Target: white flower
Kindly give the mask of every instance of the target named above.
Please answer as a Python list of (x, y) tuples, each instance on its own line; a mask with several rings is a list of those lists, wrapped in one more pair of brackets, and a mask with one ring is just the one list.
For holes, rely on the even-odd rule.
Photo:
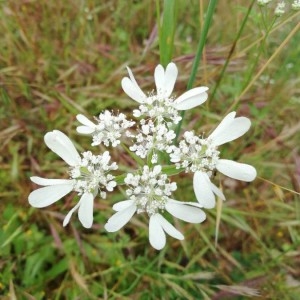
[(84, 152), (81, 158), (70, 139), (63, 133), (57, 130), (55, 130), (46, 134), (44, 138), (46, 144), (50, 149), (64, 160), (70, 167), (69, 171), (70, 179), (48, 179), (35, 176), (31, 177), (31, 181), (43, 187), (31, 192), (28, 198), (30, 204), (34, 207), (40, 208), (48, 206), (57, 201), (72, 191), (77, 192), (81, 197), (78, 203), (71, 210), (64, 219), (63, 226), (67, 225), (74, 211), (78, 209), (78, 216), (80, 221), (85, 228), (91, 228), (93, 221), (93, 205), (94, 199), (98, 192), (102, 198), (106, 197), (105, 189), (111, 192), (116, 185), (113, 175), (107, 174), (110, 170), (118, 169), (116, 163), (109, 164), (110, 156), (107, 151), (101, 155), (95, 156), (90, 152)]
[(200, 223), (204, 221), (206, 217), (204, 212), (201, 209), (199, 203), (182, 202), (171, 199), (170, 197), (173, 191), (177, 188), (176, 183), (170, 183), (167, 178), (166, 174), (161, 173), (162, 167), (157, 164), (152, 170), (148, 166), (144, 166), (142, 172), (136, 175), (129, 173), (126, 177), (124, 181), (130, 188), (125, 191), (129, 199), (117, 203), (112, 207), (116, 212), (108, 221), (105, 225), (105, 229), (109, 232), (113, 232), (117, 231), (127, 224), (131, 218), (136, 212), (141, 213), (146, 212), (149, 217), (149, 240), (151, 245), (158, 250), (162, 249), (166, 243), (166, 233), (179, 240), (183, 240), (184, 236), (162, 216), (164, 210), (168, 211), (171, 215), (187, 222), (196, 223)]
[(300, 0), (294, 0), (294, 2), (292, 4), (292, 9), (295, 10), (299, 10), (300, 8)]
[(83, 115), (81, 114), (77, 115), (76, 117), (79, 122), (83, 124), (83, 126), (77, 126), (77, 133), (92, 135), (93, 141), (92, 146), (103, 144), (108, 147), (110, 144), (115, 148), (120, 142), (120, 138), (124, 132), (135, 124), (135, 122), (127, 120), (125, 115), (121, 113), (121, 114), (114, 116), (110, 111), (106, 110), (98, 116), (100, 117), (95, 119), (99, 124), (95, 124)]
[(130, 68), (127, 68), (129, 74), (129, 78), (127, 77), (123, 78), (121, 83), (124, 91), (127, 95), (140, 104), (139, 109), (134, 111), (134, 116), (139, 117), (143, 115), (158, 119), (158, 121), (169, 120), (173, 123), (177, 124), (181, 119), (178, 113), (178, 111), (191, 109), (205, 102), (208, 96), (206, 92), (209, 88), (205, 87), (199, 87), (191, 89), (176, 99), (174, 99), (171, 95), (177, 78), (178, 70), (174, 63), (169, 63), (165, 70), (160, 64), (155, 69), (154, 76), (156, 88), (156, 93), (151, 93), (147, 96), (138, 85)]
[(136, 136), (132, 135), (135, 140), (135, 142), (129, 149), (134, 152), (141, 158), (146, 158), (148, 154), (151, 154), (151, 161), (153, 164), (157, 163), (158, 158), (157, 151), (163, 151), (167, 150), (170, 144), (172, 144), (176, 136), (175, 132), (173, 130), (169, 130), (167, 126), (163, 123), (155, 125), (151, 119), (147, 123), (144, 119), (141, 123), (142, 125), (140, 131)]
[(258, 5), (263, 6), (264, 6), (271, 2), (273, 0), (257, 0)]
[(238, 138), (249, 130), (251, 123), (249, 119), (245, 117), (241, 117), (235, 118), (236, 112), (231, 112), (226, 116), (215, 130), (211, 134), (207, 139), (205, 139), (195, 136), (193, 132), (186, 132), (184, 135), (184, 140), (179, 143), (179, 147), (171, 146), (168, 151), (170, 154), (171, 161), (175, 163), (178, 168), (184, 167), (187, 172), (194, 172), (193, 185), (197, 200), (204, 208), (213, 208), (215, 205), (215, 194), (225, 201), (225, 196), (210, 180), (215, 169), (232, 178), (249, 182), (254, 180), (256, 176), (256, 172), (255, 168), (249, 165), (240, 163), (233, 161), (219, 158), (219, 154), (218, 147), (223, 144), (229, 142)]
[(274, 14), (279, 17), (283, 15), (285, 12), (285, 7), (286, 5), (284, 1), (282, 1), (278, 3), (275, 9), (275, 10)]

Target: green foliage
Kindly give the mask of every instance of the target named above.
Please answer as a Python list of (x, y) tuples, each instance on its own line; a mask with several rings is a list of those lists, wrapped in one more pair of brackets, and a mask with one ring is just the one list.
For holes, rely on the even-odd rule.
[(168, 63), (172, 61), (172, 56), (174, 45), (174, 38), (177, 25), (177, 17), (179, 6), (179, 0), (164, 0), (162, 20), (160, 20), (160, 14), (159, 1), (157, 0), (158, 25), (159, 37), (160, 62), (165, 68)]
[[(274, 20), (272, 5), (262, 8), (250, 3), (245, 5), (238, 1), (210, 1), (216, 5), (214, 10), (204, 1), (135, 1), (0, 1), (1, 48), (0, 53), (0, 241), (0, 295), (5, 299), (245, 299), (247, 293), (258, 291), (264, 299), (298, 299), (299, 287), (300, 206), (299, 201), (299, 144), (300, 140), (299, 113), (299, 39), (293, 32), (299, 28), (299, 13), (290, 13)], [(215, 180), (223, 189), (227, 199), (218, 209), (208, 211), (206, 223), (198, 225), (190, 225), (177, 221), (176, 225), (186, 236), (182, 242), (169, 238), (165, 249), (158, 253), (148, 245), (148, 224), (143, 215), (136, 216), (125, 228), (114, 234), (108, 234), (102, 226), (112, 214), (111, 203), (126, 199), (121, 194), (112, 195), (110, 199), (95, 203), (95, 226), (90, 230), (83, 229), (74, 215), (68, 228), (61, 227), (63, 218), (77, 200), (68, 196), (49, 208), (40, 210), (30, 208), (27, 197), (35, 187), (28, 179), (33, 175), (52, 178), (67, 177), (68, 170), (43, 143), (43, 136), (47, 130), (61, 129), (77, 142), (75, 114), (97, 115), (104, 108), (130, 112), (136, 104), (121, 92), (120, 81), (126, 72), (125, 66), (130, 65), (143, 89), (151, 91), (153, 87), (152, 74), (159, 61), (165, 65), (172, 59), (177, 63), (180, 73), (176, 88), (178, 95), (185, 91), (195, 54), (200, 63), (194, 63), (192, 86), (207, 85), (214, 94), (213, 101), (210, 92), (209, 103), (187, 114), (183, 126), (208, 134), (231, 107), (236, 109), (238, 115), (248, 116), (252, 121), (251, 131), (244, 138), (222, 148), (222, 156), (254, 165), (258, 171), (258, 180), (248, 185), (217, 175)], [(178, 200), (194, 201), (191, 176), (182, 176), (178, 182), (183, 193), (174, 194)], [(129, 165), (133, 162), (129, 155), (113, 150), (112, 155), (114, 159)], [(162, 12), (160, 35), (155, 34), (154, 26), (157, 22), (156, 4)], [(165, 166), (164, 171), (175, 175), (177, 170)], [(215, 229), (218, 228), (218, 238), (215, 244)]]

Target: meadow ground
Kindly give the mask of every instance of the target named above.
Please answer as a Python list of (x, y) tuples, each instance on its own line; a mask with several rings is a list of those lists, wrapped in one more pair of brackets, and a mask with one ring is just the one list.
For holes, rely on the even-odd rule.
[[(74, 204), (71, 195), (45, 209), (36, 209), (29, 206), (28, 195), (36, 187), (28, 178), (33, 175), (57, 178), (66, 176), (65, 164), (43, 144), (43, 136), (48, 130), (61, 129), (75, 141), (80, 150), (89, 146), (78, 144), (85, 140), (76, 134), (75, 114), (96, 115), (106, 108), (130, 113), (137, 105), (123, 93), (119, 82), (126, 74), (126, 65), (130, 66), (144, 90), (153, 90), (153, 70), (160, 60), (156, 27), (157, 18), (155, 1), (82, 1), (51, 1), (17, 0), (0, 2), (0, 201), (0, 299), (247, 299), (297, 299), (300, 292), (300, 121), (300, 43), (299, 26), (300, 12), (290, 10), (280, 17), (274, 18), (274, 1), (265, 7), (259, 7), (255, 1), (218, 1), (213, 17), (194, 86), (205, 85), (210, 87), (208, 103), (185, 114), (183, 127), (208, 132), (232, 109), (252, 120), (251, 130), (242, 138), (221, 148), (223, 156), (254, 165), (258, 173), (257, 179), (248, 185), (217, 174), (216, 178), (228, 199), (215, 209), (207, 210), (207, 221), (196, 226), (176, 220), (175, 225), (186, 235), (182, 242), (169, 238), (163, 251), (157, 251), (149, 246), (146, 217), (136, 216), (125, 228), (114, 234), (108, 234), (102, 226), (112, 214), (111, 204), (125, 198), (117, 193), (110, 196), (110, 202), (101, 201), (95, 202), (94, 225), (92, 229), (84, 229), (75, 215), (67, 228), (62, 227), (62, 219)], [(185, 91), (204, 20), (206, 1), (179, 1), (173, 58), (180, 70), (175, 93), (180, 94)], [(181, 177), (177, 196), (179, 200), (193, 201), (192, 176)], [(127, 156), (113, 152), (113, 158), (127, 162)], [(249, 6), (251, 11), (243, 27)], [(216, 227), (219, 235), (216, 244)]]

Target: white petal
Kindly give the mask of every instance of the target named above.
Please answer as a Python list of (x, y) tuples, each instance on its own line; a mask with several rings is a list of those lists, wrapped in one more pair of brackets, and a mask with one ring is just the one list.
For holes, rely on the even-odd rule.
[(74, 181), (70, 179), (49, 179), (36, 176), (32, 176), (31, 178), (30, 176), (30, 180), (35, 183), (39, 185), (46, 186), (65, 184), (73, 184)]
[(142, 103), (146, 98), (146, 96), (140, 88), (135, 79), (132, 72), (128, 66), (127, 69), (130, 78), (126, 77), (123, 78), (121, 82), (122, 87), (125, 93), (134, 100), (140, 103)]
[(85, 126), (78, 126), (76, 129), (78, 133), (83, 134), (93, 134), (91, 133), (95, 132), (95, 128), (93, 128)]
[(195, 107), (202, 104), (203, 103), (207, 100), (208, 96), (209, 95), (205, 92), (209, 89), (206, 87), (197, 87), (186, 92), (178, 98), (175, 101), (173, 106), (177, 109), (180, 110), (187, 110)]
[(85, 126), (78, 126), (76, 129), (78, 133), (83, 134), (90, 134), (94, 132), (96, 128), (96, 125), (88, 119), (88, 118), (81, 114), (78, 114), (76, 117), (77, 120)]
[(28, 198), (30, 204), (34, 207), (40, 208), (48, 206), (52, 204), (60, 199), (70, 192), (73, 188), (73, 184), (61, 184), (59, 185), (53, 185), (40, 188), (30, 193), (29, 197)]
[(251, 121), (248, 118), (244, 117), (238, 117), (222, 126), (222, 128), (218, 130), (217, 134), (216, 135), (214, 131), (212, 134), (209, 138), (212, 138), (214, 143), (218, 146), (236, 139), (243, 135), (244, 134), (248, 131), (251, 125)]
[(254, 180), (256, 178), (257, 174), (256, 170), (253, 166), (246, 164), (240, 163), (230, 160), (220, 159), (218, 162), (216, 167), (218, 171), (219, 171), (227, 176), (235, 179), (249, 182)]
[(182, 240), (184, 239), (184, 237), (181, 232), (180, 232), (171, 224), (161, 215), (160, 214), (156, 214), (156, 221), (159, 222), (165, 232), (169, 234), (171, 236), (177, 239)]
[[(130, 68), (128, 67), (126, 67), (129, 75), (129, 77), (131, 81), (136, 87), (140, 89), (138, 84), (137, 83), (133, 74)], [(144, 94), (142, 91), (141, 89), (142, 94)]]
[(155, 214), (150, 217), (149, 224), (149, 241), (152, 247), (158, 250), (160, 250), (165, 247), (166, 241), (166, 236), (164, 230), (163, 230), (158, 216), (160, 216), (159, 214)]
[(157, 93), (164, 94), (165, 86), (164, 88), (165, 82), (165, 71), (162, 65), (158, 64), (160, 65), (157, 65), (154, 72), (154, 76), (155, 82)]
[(211, 182), (210, 183), (211, 188), (213, 192), (213, 193), (219, 197), (220, 199), (225, 200), (225, 197), (221, 190)]
[(75, 210), (76, 211), (80, 205), (80, 200), (68, 213), (65, 217), (63, 223), (64, 228), (69, 222), (71, 217)]
[(97, 126), (92, 122), (91, 122), (88, 118), (81, 114), (78, 114), (76, 117), (77, 120), (84, 125), (88, 127), (94, 128)]
[(114, 209), (112, 210), (119, 211), (123, 210), (125, 209), (133, 204), (134, 204), (134, 200), (125, 200), (114, 204), (112, 208)]
[(125, 224), (127, 224), (136, 211), (137, 208), (136, 205), (131, 205), (125, 209), (117, 212), (111, 217), (109, 219), (105, 225), (105, 229), (109, 232), (113, 232), (117, 231), (122, 228)]
[(92, 193), (84, 193), (81, 198), (80, 200), (80, 204), (78, 212), (78, 217), (80, 221), (85, 228), (91, 228), (91, 227), (93, 223), (93, 213), (94, 197)]
[(204, 221), (206, 217), (205, 213), (199, 208), (192, 206), (187, 205), (183, 202), (179, 204), (177, 203), (168, 202), (165, 207), (167, 211), (175, 217), (187, 222), (194, 223), (200, 223)]
[(178, 69), (174, 63), (169, 63), (166, 68), (166, 72), (164, 69), (161, 65), (158, 65), (155, 69), (154, 75), (157, 93), (157, 94), (162, 96), (165, 97), (169, 97), (171, 94), (174, 88), (178, 73)]
[(53, 130), (55, 131), (49, 132), (44, 136), (45, 144), (55, 153), (62, 158), (65, 162), (71, 166), (73, 166), (77, 165), (80, 161), (80, 157), (78, 153), (70, 139), (63, 133), (57, 130)]
[(168, 202), (173, 203), (181, 204), (184, 203), (184, 204), (200, 208), (204, 208), (203, 207), (200, 203), (194, 202), (184, 202), (172, 199), (169, 199)]
[(165, 80), (164, 84), (165, 96), (168, 97), (170, 96), (174, 88), (175, 83), (177, 78), (178, 72), (177, 66), (173, 63), (172, 62), (167, 65), (165, 73)]
[(210, 180), (207, 174), (203, 172), (199, 171), (198, 171), (194, 173), (193, 181), (193, 185), (195, 194), (198, 201), (204, 208), (211, 208), (215, 207), (215, 197), (211, 188), (210, 181)]
[(161, 172), (162, 168), (162, 166), (160, 165), (155, 165), (153, 169), (153, 173), (155, 174), (159, 174)]
[(223, 131), (227, 126), (229, 124), (234, 120), (236, 114), (235, 110), (224, 117), (223, 119), (214, 131), (210, 134), (210, 138), (214, 139), (215, 137), (215, 136), (219, 135), (219, 133)]

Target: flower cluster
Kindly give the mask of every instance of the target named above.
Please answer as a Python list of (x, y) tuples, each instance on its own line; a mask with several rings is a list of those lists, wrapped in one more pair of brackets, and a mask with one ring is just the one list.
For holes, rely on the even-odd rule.
[(151, 163), (158, 163), (158, 152), (166, 151), (173, 142), (176, 137), (174, 130), (170, 129), (164, 124), (156, 124), (151, 120), (146, 123), (144, 120), (141, 123), (141, 127), (138, 134), (136, 136), (132, 136), (136, 142), (129, 149), (134, 152), (141, 158), (146, 158), (151, 153)]
[(274, 12), (275, 16), (279, 17), (283, 15), (285, 13), (285, 9), (286, 5), (285, 2), (282, 1), (278, 3), (276, 7)]
[(135, 122), (127, 120), (125, 115), (121, 113), (115, 117), (110, 111), (106, 110), (100, 114), (98, 118), (95, 118), (98, 124), (95, 124), (83, 115), (80, 114), (76, 116), (77, 120), (83, 125), (77, 127), (77, 132), (83, 134), (92, 135), (93, 141), (92, 146), (103, 144), (107, 147), (111, 145), (115, 147), (120, 144), (120, 140), (122, 133), (127, 132), (127, 129), (133, 126)]
[[(292, 3), (288, 3), (287, 0), (280, 0), (275, 3), (274, 14), (276, 17), (280, 17), (284, 14), (289, 10), (289, 8), (296, 11), (300, 9), (300, 0), (293, 0)], [(274, 0), (257, 0), (257, 4), (262, 7), (269, 5), (269, 3), (273, 1)]]
[[(69, 179), (49, 179), (33, 176), (31, 180), (42, 187), (29, 194), (29, 202), (32, 206), (41, 208), (52, 204), (72, 191), (78, 194), (79, 200), (66, 216), (63, 222), (64, 227), (68, 224), (74, 211), (78, 209), (78, 218), (85, 228), (92, 228), (94, 200), (99, 195), (101, 199), (107, 199), (107, 192), (113, 192), (118, 185), (122, 185), (125, 192), (123, 200), (111, 206), (115, 212), (103, 227), (109, 232), (116, 232), (126, 225), (135, 214), (145, 214), (149, 219), (149, 241), (154, 248), (160, 250), (166, 245), (166, 234), (183, 241), (184, 237), (165, 217), (166, 213), (181, 220), (196, 224), (202, 222), (207, 218), (203, 209), (210, 209), (215, 206), (216, 196), (225, 201), (224, 193), (212, 182), (214, 175), (217, 171), (232, 178), (250, 182), (256, 178), (256, 170), (252, 166), (221, 158), (220, 146), (240, 137), (248, 131), (251, 124), (247, 117), (237, 117), (235, 112), (229, 113), (209, 136), (197, 135), (195, 131), (185, 131), (177, 144), (175, 129), (181, 119), (180, 111), (191, 109), (205, 102), (208, 97), (208, 87), (196, 87), (175, 98), (172, 94), (178, 73), (175, 63), (171, 63), (164, 69), (160, 64), (156, 68), (154, 74), (156, 90), (146, 94), (141, 90), (134, 77), (132, 71), (128, 68), (129, 77), (122, 78), (122, 87), (125, 93), (139, 104), (138, 108), (133, 110), (134, 121), (128, 120), (124, 113), (114, 114), (106, 109), (96, 118), (94, 123), (82, 114), (76, 116), (81, 125), (77, 127), (77, 133), (92, 136), (91, 146), (101, 146), (100, 149), (119, 146), (125, 141), (133, 143), (128, 147), (123, 145), (137, 162), (136, 170), (130, 170), (124, 166), (118, 168), (117, 162), (111, 162), (109, 149), (95, 156), (90, 150), (79, 154), (70, 139), (63, 133), (57, 130), (47, 133), (44, 138), (47, 146), (67, 163), (69, 167), (66, 173)], [(193, 173), (193, 187), (197, 201), (178, 201), (174, 196), (178, 186), (173, 179), (177, 173)], [(124, 169), (129, 171), (122, 174)]]
[(69, 175), (70, 179), (48, 179), (35, 176), (30, 178), (33, 182), (39, 185), (46, 186), (33, 191), (29, 196), (29, 202), (32, 206), (41, 208), (52, 204), (60, 199), (72, 191), (76, 191), (81, 198), (77, 204), (67, 215), (64, 220), (63, 225), (67, 225), (74, 211), (78, 209), (78, 216), (80, 221), (85, 228), (91, 228), (93, 221), (93, 205), (94, 199), (98, 194), (103, 198), (107, 197), (105, 191), (112, 191), (116, 185), (114, 178), (109, 172), (118, 168), (116, 162), (109, 165), (110, 157), (108, 150), (101, 155), (94, 156), (91, 152), (84, 152), (81, 158), (70, 139), (63, 133), (57, 130), (46, 134), (44, 138), (46, 144), (50, 149), (64, 160), (69, 166)]
[(124, 226), (131, 218), (135, 212), (140, 213), (146, 212), (149, 217), (149, 239), (152, 246), (159, 250), (163, 248), (166, 241), (165, 232), (177, 239), (181, 240), (185, 237), (161, 215), (165, 210), (175, 217), (191, 223), (202, 223), (206, 218), (205, 214), (197, 203), (190, 203), (177, 201), (171, 198), (172, 192), (176, 190), (177, 186), (175, 182), (170, 183), (166, 174), (162, 173), (162, 166), (156, 165), (151, 170), (148, 166), (144, 166), (140, 174), (133, 174), (129, 173), (124, 180), (125, 184), (129, 187), (126, 191), (127, 200), (117, 203), (112, 207), (116, 212), (108, 221), (105, 226), (105, 229), (110, 232), (115, 232)]
[(226, 116), (215, 130), (206, 139), (195, 136), (193, 132), (185, 132), (183, 141), (180, 142), (178, 147), (174, 146), (169, 148), (171, 161), (175, 163), (177, 168), (185, 168), (186, 172), (194, 172), (193, 185), (197, 200), (204, 208), (213, 208), (215, 205), (215, 194), (225, 201), (223, 193), (210, 180), (215, 170), (216, 170), (232, 178), (249, 182), (255, 179), (256, 175), (256, 169), (249, 165), (239, 163), (232, 161), (219, 158), (220, 153), (217, 148), (223, 144), (236, 139), (249, 130), (251, 124), (249, 119), (245, 117), (241, 117), (235, 118), (236, 113), (232, 112)]

